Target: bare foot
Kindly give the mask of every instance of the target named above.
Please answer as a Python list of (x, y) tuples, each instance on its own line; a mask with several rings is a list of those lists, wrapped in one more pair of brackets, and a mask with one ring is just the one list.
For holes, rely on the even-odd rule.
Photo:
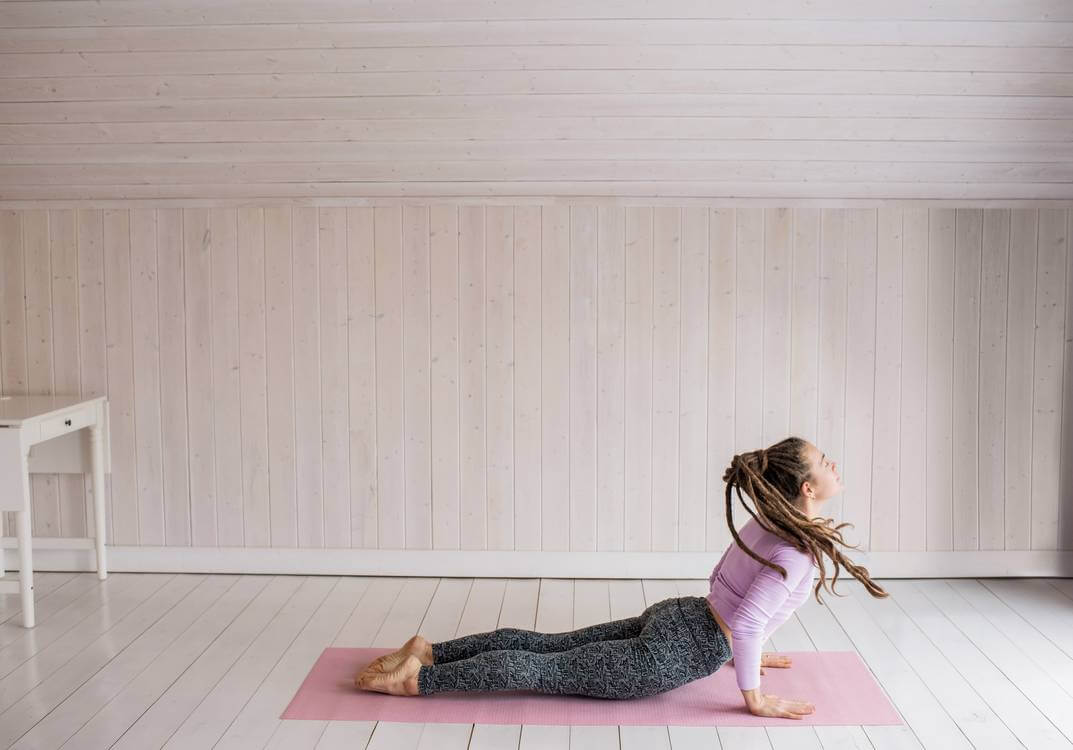
[(409, 656), (415, 656), (422, 665), (430, 665), (434, 663), (431, 645), (426, 639), (419, 635), (415, 635), (410, 639), (398, 650), (389, 654), (382, 655), (376, 659), (355, 677), (355, 685), (363, 677), (367, 675), (384, 674), (395, 671), (405, 660)]
[(415, 696), (419, 694), (418, 685), (418, 675), (423, 663), (415, 656), (409, 653), (395, 670), (383, 674), (365, 672), (356, 680), (356, 684), (361, 689), (403, 696)]

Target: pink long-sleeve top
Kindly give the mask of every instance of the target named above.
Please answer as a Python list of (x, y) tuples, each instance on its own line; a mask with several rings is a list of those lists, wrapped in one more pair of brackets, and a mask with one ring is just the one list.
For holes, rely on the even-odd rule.
[(707, 599), (731, 629), (733, 658), (739, 690), (758, 689), (762, 645), (776, 628), (788, 619), (790, 615), (807, 597), (812, 587), (814, 569), (818, 570), (810, 554), (799, 550), (777, 535), (765, 529), (751, 518), (739, 531), (739, 535), (749, 548), (759, 556), (783, 567), (788, 575), (784, 581), (781, 574), (753, 559), (734, 542), (728, 547), (709, 578), (710, 590)]

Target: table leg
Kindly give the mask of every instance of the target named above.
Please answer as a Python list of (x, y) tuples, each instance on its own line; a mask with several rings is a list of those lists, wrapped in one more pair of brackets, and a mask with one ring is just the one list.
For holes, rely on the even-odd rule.
[(31, 496), (28, 459), (28, 451), (21, 456), (21, 470), (23, 493), (23, 509), (15, 512), (20, 565), (19, 576), (23, 622), (24, 628), (34, 628), (35, 622), (33, 587), (31, 521), (30, 513), (31, 503)]
[(92, 474), (95, 517), (95, 535), (97, 571), (99, 580), (105, 580), (107, 576), (105, 545), (106, 530), (105, 523), (105, 497), (103, 441), (103, 427), (98, 423), (90, 428), (91, 432)]

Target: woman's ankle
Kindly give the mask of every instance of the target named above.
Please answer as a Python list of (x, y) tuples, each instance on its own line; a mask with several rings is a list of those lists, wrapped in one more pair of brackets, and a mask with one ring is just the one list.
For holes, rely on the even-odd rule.
[(412, 652), (416, 655), (423, 665), (431, 665), (435, 662), (431, 642), (419, 635), (415, 635), (411, 640), (410, 645)]

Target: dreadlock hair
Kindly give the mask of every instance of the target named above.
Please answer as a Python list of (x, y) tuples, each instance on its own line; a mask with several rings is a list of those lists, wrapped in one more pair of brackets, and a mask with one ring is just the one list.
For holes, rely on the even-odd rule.
[[(846, 547), (858, 548), (846, 544), (839, 530), (854, 524), (842, 523), (832, 527), (834, 520), (829, 518), (809, 519), (792, 502), (798, 497), (802, 483), (810, 479), (811, 469), (806, 457), (806, 441), (792, 435), (765, 450), (736, 455), (722, 478), (726, 484), (726, 510), (728, 526), (738, 546), (758, 562), (779, 572), (785, 580), (787, 573), (783, 567), (760, 557), (744, 544), (733, 524), (732, 488), (736, 486), (739, 499), (748, 513), (764, 528), (790, 543), (800, 551), (809, 553), (819, 568), (820, 578), (814, 589), (817, 602), (822, 603), (819, 593), (821, 586), (836, 596), (841, 596), (827, 586), (823, 552), (834, 562), (834, 576), (831, 586), (838, 582), (840, 563), (876, 598), (885, 598), (890, 595), (870, 579), (867, 568), (851, 563), (836, 547), (835, 542)], [(753, 512), (740, 496), (742, 488), (752, 498), (759, 514)]]

